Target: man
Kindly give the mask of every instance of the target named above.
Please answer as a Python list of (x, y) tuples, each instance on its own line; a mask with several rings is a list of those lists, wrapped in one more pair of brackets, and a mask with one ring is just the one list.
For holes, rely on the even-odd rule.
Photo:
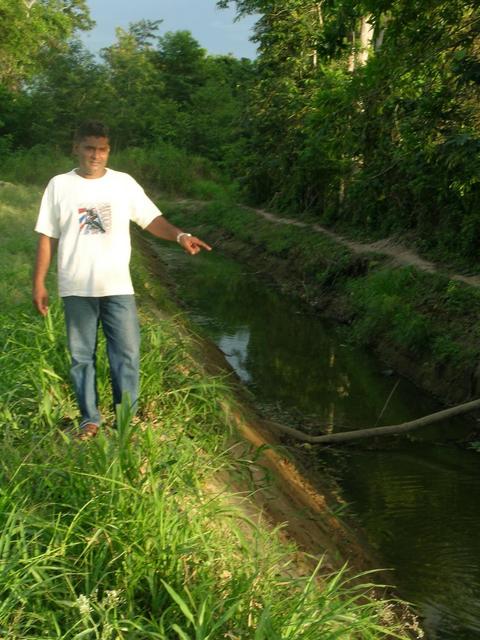
[(45, 316), (48, 311), (48, 294), (44, 281), (58, 244), (58, 287), (64, 306), (68, 344), (71, 356), (71, 375), (81, 415), (79, 439), (85, 439), (97, 434), (101, 419), (98, 407), (95, 365), (98, 326), (100, 322), (106, 337), (113, 392), (114, 405), (120, 404), (126, 392), (134, 410), (138, 400), (139, 378), (139, 329), (133, 289), (129, 271), (130, 247), (129, 225), (131, 220), (157, 237), (179, 243), (188, 254), (195, 255), (202, 249), (211, 250), (206, 243), (170, 224), (131, 176), (106, 168), (110, 150), (108, 128), (100, 122), (85, 122), (76, 132), (73, 151), (78, 159), (78, 168), (52, 178), (44, 193), (35, 230), (39, 236), (33, 284), (33, 301), (39, 313)]

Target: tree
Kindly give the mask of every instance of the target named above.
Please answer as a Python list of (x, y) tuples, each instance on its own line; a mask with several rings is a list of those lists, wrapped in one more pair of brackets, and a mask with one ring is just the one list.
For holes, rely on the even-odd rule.
[[(254, 200), (269, 200), (285, 206), (295, 200), (295, 178), (291, 179), (298, 165), (298, 155), (302, 142), (304, 123), (319, 70), (319, 52), (321, 48), (325, 17), (320, 3), (312, 0), (237, 0), (235, 4), (240, 15), (257, 12), (260, 16), (254, 30), (253, 40), (258, 44), (259, 56), (256, 65), (256, 80), (253, 85), (247, 110), (247, 117), (250, 136), (242, 153), (243, 158), (250, 158), (250, 166), (246, 166), (246, 179), (250, 185)], [(223, 7), (234, 3), (224, 0), (217, 5)]]
[(183, 104), (189, 102), (193, 93), (206, 81), (206, 71), (205, 66), (206, 52), (193, 37), (189, 31), (179, 31), (175, 32), (168, 32), (160, 38), (156, 55), (156, 63), (165, 84), (165, 90), (168, 97), (177, 102)]
[(376, 235), (405, 231), (416, 232), (422, 247), (473, 260), (478, 253), (480, 232), (480, 6), (472, 0), (220, 0), (219, 6), (235, 5), (240, 15), (256, 13), (260, 16), (253, 35), (259, 46), (256, 77), (248, 107), (250, 136), (239, 163), (255, 200), (285, 208), (315, 211), (325, 221), (359, 226)]
[(102, 55), (105, 65), (107, 80), (103, 88), (105, 108), (112, 129), (113, 137), (119, 147), (139, 146), (151, 143), (159, 135), (164, 135), (168, 130), (172, 109), (165, 99), (165, 83), (159, 71), (156, 61), (156, 46), (158, 42), (157, 31), (161, 21), (141, 21), (130, 25), (127, 31), (119, 28), (116, 32), (117, 42), (102, 51)]
[(189, 150), (220, 163), (226, 168), (229, 164), (231, 156), (231, 149), (245, 133), (243, 129), (243, 121), (246, 102), (246, 94), (252, 75), (252, 64), (249, 59), (238, 60), (231, 56), (210, 56), (205, 59), (204, 69), (205, 79), (202, 85), (194, 90), (186, 107), (186, 112), (189, 117), (188, 135), (184, 138), (184, 146)]
[(40, 55), (47, 49), (58, 48), (71, 37), (77, 29), (87, 30), (93, 26), (85, 0), (0, 0), (0, 81), (10, 88), (18, 89), (23, 80), (30, 78), (40, 67)]
[(87, 119), (101, 118), (106, 115), (105, 90), (107, 80), (105, 71), (79, 40), (73, 39), (60, 49), (49, 49), (42, 53), (40, 60), (42, 69), (29, 82), (28, 91), (24, 92), (24, 98), (29, 107), (24, 109), (24, 121), (21, 146), (27, 147), (46, 142), (68, 149), (71, 147), (72, 134), (80, 122)]

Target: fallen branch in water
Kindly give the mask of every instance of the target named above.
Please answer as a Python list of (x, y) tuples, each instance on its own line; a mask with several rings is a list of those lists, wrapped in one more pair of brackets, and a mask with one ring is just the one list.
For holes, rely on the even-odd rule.
[(313, 444), (330, 444), (346, 442), (373, 437), (385, 435), (396, 435), (401, 434), (463, 414), (480, 408), (480, 399), (479, 399), (451, 407), (415, 420), (395, 425), (362, 429), (317, 436), (312, 436), (294, 428), (288, 427), (272, 421), (265, 421), (270, 425), (276, 429), (298, 440)]

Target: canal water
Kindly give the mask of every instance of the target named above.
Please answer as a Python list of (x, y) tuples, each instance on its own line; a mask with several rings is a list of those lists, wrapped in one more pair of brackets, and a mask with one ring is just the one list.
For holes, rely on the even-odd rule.
[[(345, 331), (322, 321), (296, 301), (281, 294), (258, 279), (246, 267), (213, 252), (189, 258), (179, 249), (158, 245), (158, 252), (177, 287), (177, 294), (194, 322), (222, 351), (243, 382), (253, 393), (264, 412), (302, 429), (316, 423), (331, 431), (397, 423), (425, 415), (441, 408), (435, 402), (404, 379), (400, 379), (365, 351), (351, 346), (345, 336)], [(381, 449), (358, 445), (342, 449), (333, 456), (319, 448), (317, 454), (324, 464), (330, 465), (348, 501), (386, 567), (392, 568), (400, 595), (414, 605), (421, 616), (428, 638), (436, 640), (480, 640), (480, 454), (457, 446), (455, 440), (467, 434), (473, 425), (466, 419), (457, 419), (396, 440)]]

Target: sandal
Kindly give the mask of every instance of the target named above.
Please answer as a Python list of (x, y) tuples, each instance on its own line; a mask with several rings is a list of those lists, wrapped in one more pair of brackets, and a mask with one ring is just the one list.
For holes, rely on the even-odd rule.
[(81, 441), (90, 439), (96, 436), (98, 432), (99, 428), (97, 424), (91, 423), (87, 423), (81, 427), (78, 433), (76, 434), (75, 439)]

